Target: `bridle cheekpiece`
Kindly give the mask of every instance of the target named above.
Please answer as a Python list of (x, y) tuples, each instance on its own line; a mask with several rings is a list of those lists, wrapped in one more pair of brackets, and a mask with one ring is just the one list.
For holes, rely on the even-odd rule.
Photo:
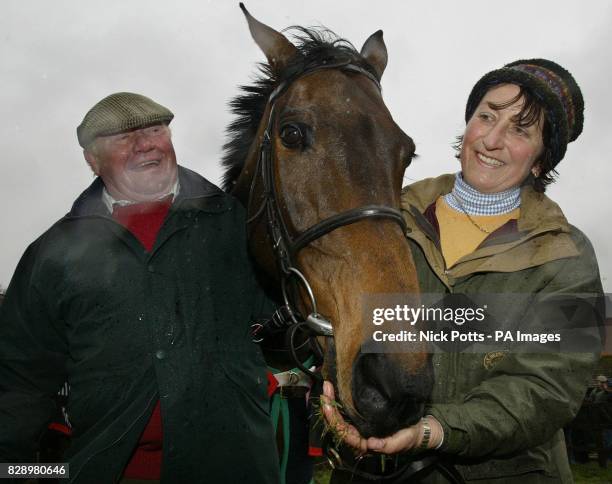
[[(332, 324), (327, 318), (319, 313), (313, 291), (306, 277), (296, 266), (295, 259), (299, 251), (321, 237), (339, 228), (367, 219), (389, 219), (398, 223), (405, 234), (407, 228), (406, 223), (398, 209), (382, 205), (367, 205), (351, 209), (328, 217), (296, 235), (291, 235), (281, 212), (275, 187), (274, 164), (272, 153), (272, 132), (275, 103), (294, 81), (313, 72), (325, 69), (337, 69), (366, 76), (381, 90), (380, 82), (371, 72), (352, 62), (350, 58), (342, 58), (307, 68), (296, 75), (282, 82), (273, 90), (268, 100), (269, 114), (261, 145), (258, 161), (249, 191), (248, 210), (252, 205), (257, 181), (260, 175), (263, 181), (263, 194), (260, 206), (247, 220), (247, 225), (253, 224), (265, 211), (267, 220), (268, 232), (273, 242), (273, 248), (280, 272), (282, 293), (285, 306), (281, 312), (289, 318), (283, 322), (288, 329), (289, 348), (296, 363), (301, 370), (313, 376), (311, 372), (302, 366), (295, 354), (293, 336), (297, 330), (306, 327), (311, 336), (333, 336)], [(288, 285), (291, 279), (298, 281), (306, 292), (310, 303), (311, 309), (307, 316), (303, 316), (290, 296)]]

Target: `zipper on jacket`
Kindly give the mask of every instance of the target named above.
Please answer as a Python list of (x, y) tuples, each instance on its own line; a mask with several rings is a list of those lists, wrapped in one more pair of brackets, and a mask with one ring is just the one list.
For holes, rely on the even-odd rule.
[(427, 255), (427, 252), (423, 246), (410, 234), (406, 234), (405, 236), (413, 241), (420, 249), (423, 253), (426, 261), (429, 268), (432, 272), (437, 278), (448, 290), (451, 294), (453, 292), (453, 288), (448, 282), (448, 278), (449, 270), (446, 266), (446, 262), (443, 257), (441, 251), (439, 251), (443, 264), (443, 269), (439, 272), (435, 269), (432, 263)]

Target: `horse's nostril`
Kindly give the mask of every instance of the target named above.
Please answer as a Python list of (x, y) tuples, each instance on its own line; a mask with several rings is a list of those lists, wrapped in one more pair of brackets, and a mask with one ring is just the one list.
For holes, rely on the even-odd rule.
[(356, 406), (360, 413), (382, 412), (386, 411), (398, 389), (394, 388), (397, 383), (393, 377), (393, 371), (389, 372), (389, 360), (384, 355), (374, 354), (361, 354), (357, 359), (354, 366), (353, 379), (353, 394)]
[(391, 403), (390, 399), (385, 395), (382, 394), (379, 388), (374, 385), (367, 385), (363, 384), (360, 386), (355, 388), (354, 395), (355, 393), (354, 399), (356, 407), (360, 414), (373, 416), (377, 414), (382, 414), (387, 412)]
[(386, 354), (362, 354), (357, 357), (353, 369), (353, 399), (356, 409), (366, 422), (361, 426), (369, 435), (383, 436), (394, 432), (417, 421), (422, 415), (424, 404), (429, 395), (432, 383), (431, 369), (427, 367), (417, 375), (408, 375)]

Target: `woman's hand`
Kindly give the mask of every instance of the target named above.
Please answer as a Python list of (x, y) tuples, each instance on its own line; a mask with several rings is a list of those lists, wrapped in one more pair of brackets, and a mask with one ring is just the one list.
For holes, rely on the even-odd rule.
[(360, 454), (375, 452), (391, 454), (413, 450), (419, 447), (424, 438), (426, 424), (430, 425), (431, 433), (426, 448), (431, 449), (437, 448), (443, 439), (443, 430), (439, 422), (433, 416), (427, 416), (415, 425), (401, 430), (386, 438), (379, 438), (371, 437), (367, 439), (363, 438), (355, 427), (345, 422), (337, 408), (331, 404), (335, 399), (333, 385), (326, 380), (323, 385), (323, 393), (321, 397), (323, 412), (327, 422), (337, 435), (341, 436), (345, 444), (353, 448)]

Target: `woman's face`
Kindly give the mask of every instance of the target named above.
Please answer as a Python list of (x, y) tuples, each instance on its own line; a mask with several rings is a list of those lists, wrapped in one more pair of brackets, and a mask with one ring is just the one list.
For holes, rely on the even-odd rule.
[(516, 97), (520, 89), (516, 84), (502, 84), (490, 89), (485, 95), (469, 120), (464, 134), (460, 158), (464, 180), (474, 188), (482, 193), (496, 193), (521, 185), (531, 170), (537, 175), (537, 168), (534, 164), (543, 151), (542, 127), (543, 119), (530, 126), (521, 126), (517, 117), (524, 101), (523, 97), (504, 109), (495, 109), (491, 106), (502, 105)]

